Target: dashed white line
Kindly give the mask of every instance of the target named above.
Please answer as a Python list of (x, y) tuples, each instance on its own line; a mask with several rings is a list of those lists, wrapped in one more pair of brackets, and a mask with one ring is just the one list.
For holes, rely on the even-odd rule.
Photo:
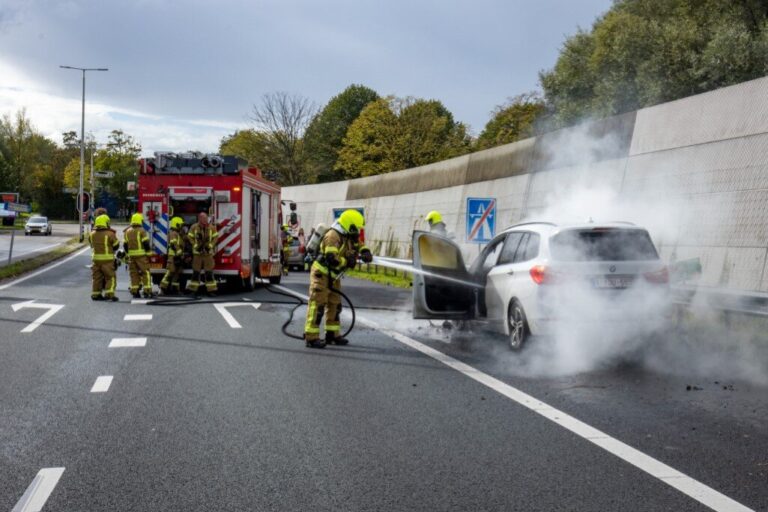
[(153, 316), (152, 314), (125, 314), (123, 320), (126, 321), (141, 321), (152, 320)]
[(44, 468), (39, 471), (11, 512), (41, 512), (47, 500), (57, 484), (65, 469), (64, 467), (57, 467), (55, 468)]
[(114, 377), (110, 375), (108, 376), (99, 376), (94, 383), (90, 391), (92, 393), (102, 393), (108, 391)]
[(116, 348), (139, 347), (143, 347), (146, 345), (147, 337), (138, 337), (136, 338), (113, 338), (109, 344), (109, 348)]
[(148, 303), (153, 299), (132, 299), (131, 302), (131, 304), (136, 304), (143, 305)]
[[(708, 486), (624, 443), (562, 411), (555, 408), (510, 385), (503, 382), (471, 366), (396, 331), (382, 327), (375, 322), (358, 316), (358, 321), (387, 335), (407, 346), (455, 370), (555, 423), (663, 482), (704, 505), (718, 512), (748, 512), (752, 510)], [(308, 297), (282, 286), (274, 286), (290, 294), (308, 301)]]

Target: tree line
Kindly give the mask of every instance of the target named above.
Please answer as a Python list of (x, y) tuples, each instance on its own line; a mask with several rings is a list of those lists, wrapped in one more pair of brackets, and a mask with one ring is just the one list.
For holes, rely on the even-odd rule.
[(285, 185), (325, 182), (379, 174), (421, 165), (515, 141), (592, 118), (618, 114), (768, 75), (768, 3), (764, 0), (615, 0), (609, 11), (598, 17), (589, 30), (581, 29), (564, 41), (553, 68), (539, 72), (540, 91), (520, 93), (495, 108), (479, 136), (470, 137), (467, 126), (457, 120), (439, 100), (382, 96), (364, 85), (351, 85), (318, 110), (306, 98), (281, 92), (265, 95), (250, 114), (254, 126), (223, 138), (219, 151), (246, 159)]
[[(0, 192), (17, 192), (22, 203), (31, 203), (34, 212), (58, 219), (77, 219), (75, 195), (64, 190), (78, 187), (80, 170), (80, 139), (75, 131), (64, 132), (59, 143), (39, 133), (23, 109), (13, 114), (5, 114), (0, 120)], [(141, 145), (131, 136), (120, 130), (112, 130), (105, 145), (97, 145), (92, 136), (85, 136), (86, 158), (84, 173), (84, 190), (90, 191), (90, 157), (93, 153), (94, 169), (112, 171), (115, 175), (112, 179), (96, 180), (96, 204), (108, 198), (116, 208), (131, 208), (126, 182), (134, 180), (137, 167), (136, 161), (141, 151)]]

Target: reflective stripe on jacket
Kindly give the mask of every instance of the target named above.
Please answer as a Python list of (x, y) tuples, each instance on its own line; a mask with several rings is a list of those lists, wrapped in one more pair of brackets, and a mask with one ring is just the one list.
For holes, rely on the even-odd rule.
[(114, 231), (110, 229), (101, 228), (97, 228), (89, 233), (89, 240), (92, 250), (92, 261), (111, 261), (114, 257), (114, 253), (119, 247), (119, 241)]
[(183, 240), (181, 235), (176, 229), (170, 229), (168, 237), (168, 257), (183, 256)]
[(203, 226), (196, 222), (190, 229), (187, 236), (192, 246), (193, 254), (214, 254), (215, 252), (218, 233), (215, 227), (211, 224)]
[(136, 226), (131, 226), (124, 232), (124, 242), (128, 256), (131, 257), (145, 256), (150, 253), (149, 238), (146, 232), (143, 228)]

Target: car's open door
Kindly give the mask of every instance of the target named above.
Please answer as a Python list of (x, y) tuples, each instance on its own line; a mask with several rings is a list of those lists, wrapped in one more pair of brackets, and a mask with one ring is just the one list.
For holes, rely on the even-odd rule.
[(464, 263), (459, 247), (453, 241), (438, 235), (416, 230), (413, 235), (413, 266), (415, 270), (413, 278), (413, 319), (463, 319), (472, 318), (475, 309), (476, 293), (482, 291), (471, 279)]

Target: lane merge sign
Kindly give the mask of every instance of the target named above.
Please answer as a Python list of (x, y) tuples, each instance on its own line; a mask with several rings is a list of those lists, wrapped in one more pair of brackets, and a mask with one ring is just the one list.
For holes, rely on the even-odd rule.
[(468, 243), (479, 243), (481, 244), (490, 242), (495, 235), (496, 215), (496, 198), (467, 198), (466, 223), (466, 237)]
[(10, 202), (4, 202), (4, 209), (10, 211), (22, 213), (31, 213), (31, 205), (22, 204), (18, 203)]

